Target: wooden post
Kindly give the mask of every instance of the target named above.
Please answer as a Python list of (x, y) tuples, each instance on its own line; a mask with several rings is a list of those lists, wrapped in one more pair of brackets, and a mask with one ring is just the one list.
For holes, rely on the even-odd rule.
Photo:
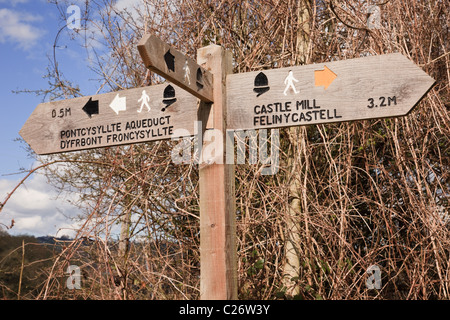
[[(213, 93), (214, 105), (202, 104), (201, 108), (211, 108), (209, 112), (200, 110), (199, 114), (209, 114), (209, 119), (199, 119), (204, 122), (209, 120), (208, 127), (211, 123), (216, 133), (221, 132), (220, 141), (212, 140), (208, 146), (204, 145), (204, 149), (214, 147), (216, 151), (221, 147), (223, 151), (219, 158), (215, 157), (215, 162), (211, 163), (201, 161), (199, 167), (200, 202), (200, 300), (224, 300), (237, 299), (237, 278), (235, 208), (234, 164), (225, 164), (226, 156), (225, 152), (226, 138), (226, 93), (225, 86), (227, 74), (232, 72), (232, 60), (231, 53), (216, 45), (211, 45), (198, 50), (197, 62), (213, 74)], [(207, 126), (203, 122), (203, 131)]]

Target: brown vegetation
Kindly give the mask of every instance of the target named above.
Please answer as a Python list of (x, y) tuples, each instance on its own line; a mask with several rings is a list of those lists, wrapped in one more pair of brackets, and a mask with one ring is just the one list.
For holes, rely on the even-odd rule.
[[(110, 1), (87, 2), (84, 25), (90, 30), (94, 21), (100, 31), (94, 41), (101, 41), (109, 55), (88, 49), (95, 57), (100, 86), (106, 90), (115, 90), (154, 84), (161, 80), (142, 65), (136, 46), (144, 33), (154, 33), (193, 58), (200, 47), (214, 42), (233, 52), (235, 73), (309, 63), (348, 59), (363, 56), (400, 52), (413, 61), (438, 82), (422, 102), (407, 117), (299, 127), (293, 130), (281, 130), (280, 172), (273, 176), (260, 176), (260, 165), (236, 165), (236, 205), (237, 211), (239, 299), (450, 299), (450, 234), (449, 195), (450, 123), (449, 108), (450, 62), (448, 32), (450, 5), (448, 1), (392, 0), (381, 3), (380, 29), (368, 29), (367, 24), (367, 5), (376, 2), (357, 0), (276, 1), (189, 0), (175, 1), (147, 0), (135, 10), (115, 11)], [(83, 226), (78, 233), (78, 239), (65, 249), (54, 263), (44, 288), (35, 298), (148, 299), (197, 299), (199, 295), (199, 245), (198, 170), (196, 165), (174, 165), (169, 156), (173, 141), (158, 142), (60, 155), (56, 159), (72, 161), (63, 167), (56, 165), (46, 167), (48, 177), (62, 190), (82, 193)], [(73, 293), (63, 290), (64, 270), (77, 258), (87, 276), (82, 289)], [(381, 268), (382, 288), (378, 290), (366, 288), (367, 270), (374, 263)], [(64, 79), (56, 78), (50, 92), (55, 96), (71, 97), (73, 90)], [(286, 273), (287, 254), (285, 249), (289, 240), (298, 260), (295, 276)], [(90, 34), (81, 30), (77, 36), (85, 36), (87, 45), (91, 44)], [(81, 245), (81, 238), (94, 241), (89, 247)], [(120, 230), (124, 226), (121, 239), (113, 238)], [(296, 228), (287, 230), (287, 223), (293, 224)], [(59, 3), (63, 13), (66, 3)], [(51, 75), (63, 77), (61, 72)]]

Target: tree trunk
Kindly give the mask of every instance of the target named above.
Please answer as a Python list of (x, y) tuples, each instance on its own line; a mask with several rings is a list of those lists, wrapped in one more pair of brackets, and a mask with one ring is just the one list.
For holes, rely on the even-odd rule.
[(119, 264), (118, 265), (119, 288), (121, 299), (126, 300), (128, 299), (127, 290), (127, 264), (129, 249), (129, 245), (131, 221), (131, 212), (126, 212), (120, 217), (121, 225), (121, 229), (119, 238), (118, 251)]
[[(294, 127), (289, 129), (289, 133), (290, 141), (293, 152), (292, 157), (288, 159), (288, 165), (291, 171), (289, 189), (290, 199), (285, 219), (286, 226), (285, 233), (285, 255), (286, 259), (283, 271), (284, 286), (286, 289), (286, 296), (297, 296), (300, 292), (298, 281), (300, 274), (300, 265), (301, 257), (299, 244), (301, 240), (300, 235), (300, 229), (299, 225), (302, 212), (302, 198), (306, 204), (305, 194), (301, 184), (301, 177), (303, 169), (296, 166), (296, 154), (300, 151), (299, 144), (306, 137), (296, 138), (300, 136), (298, 133), (301, 128)], [(310, 5), (309, 0), (299, 0), (298, 5), (298, 20), (297, 49), (295, 60), (297, 64), (306, 64), (308, 61), (308, 57), (310, 33)], [(305, 230), (308, 234), (308, 222), (305, 215)], [(306, 215), (307, 207), (303, 204), (303, 214)], [(309, 235), (306, 235), (307, 240)]]

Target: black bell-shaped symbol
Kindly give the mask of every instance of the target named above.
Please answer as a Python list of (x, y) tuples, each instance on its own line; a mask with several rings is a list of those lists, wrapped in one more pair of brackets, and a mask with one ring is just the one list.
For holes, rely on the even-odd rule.
[(261, 72), (255, 77), (254, 84), (255, 87), (253, 91), (257, 93), (257, 97), (258, 97), (266, 92), (270, 90), (270, 88), (268, 84), (268, 79), (266, 75), (262, 72)]
[(166, 106), (163, 108), (162, 109), (163, 112), (171, 105), (177, 101), (177, 100), (175, 97), (175, 89), (170, 85), (168, 85), (165, 89), (163, 93), (163, 98), (164, 98), (163, 102)]

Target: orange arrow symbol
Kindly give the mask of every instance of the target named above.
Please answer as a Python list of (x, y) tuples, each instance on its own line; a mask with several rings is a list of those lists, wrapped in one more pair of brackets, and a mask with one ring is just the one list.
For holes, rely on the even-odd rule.
[(336, 79), (337, 75), (328, 68), (329, 67), (324, 66), (324, 70), (316, 70), (315, 73), (315, 86), (323, 86), (326, 90), (332, 82)]

